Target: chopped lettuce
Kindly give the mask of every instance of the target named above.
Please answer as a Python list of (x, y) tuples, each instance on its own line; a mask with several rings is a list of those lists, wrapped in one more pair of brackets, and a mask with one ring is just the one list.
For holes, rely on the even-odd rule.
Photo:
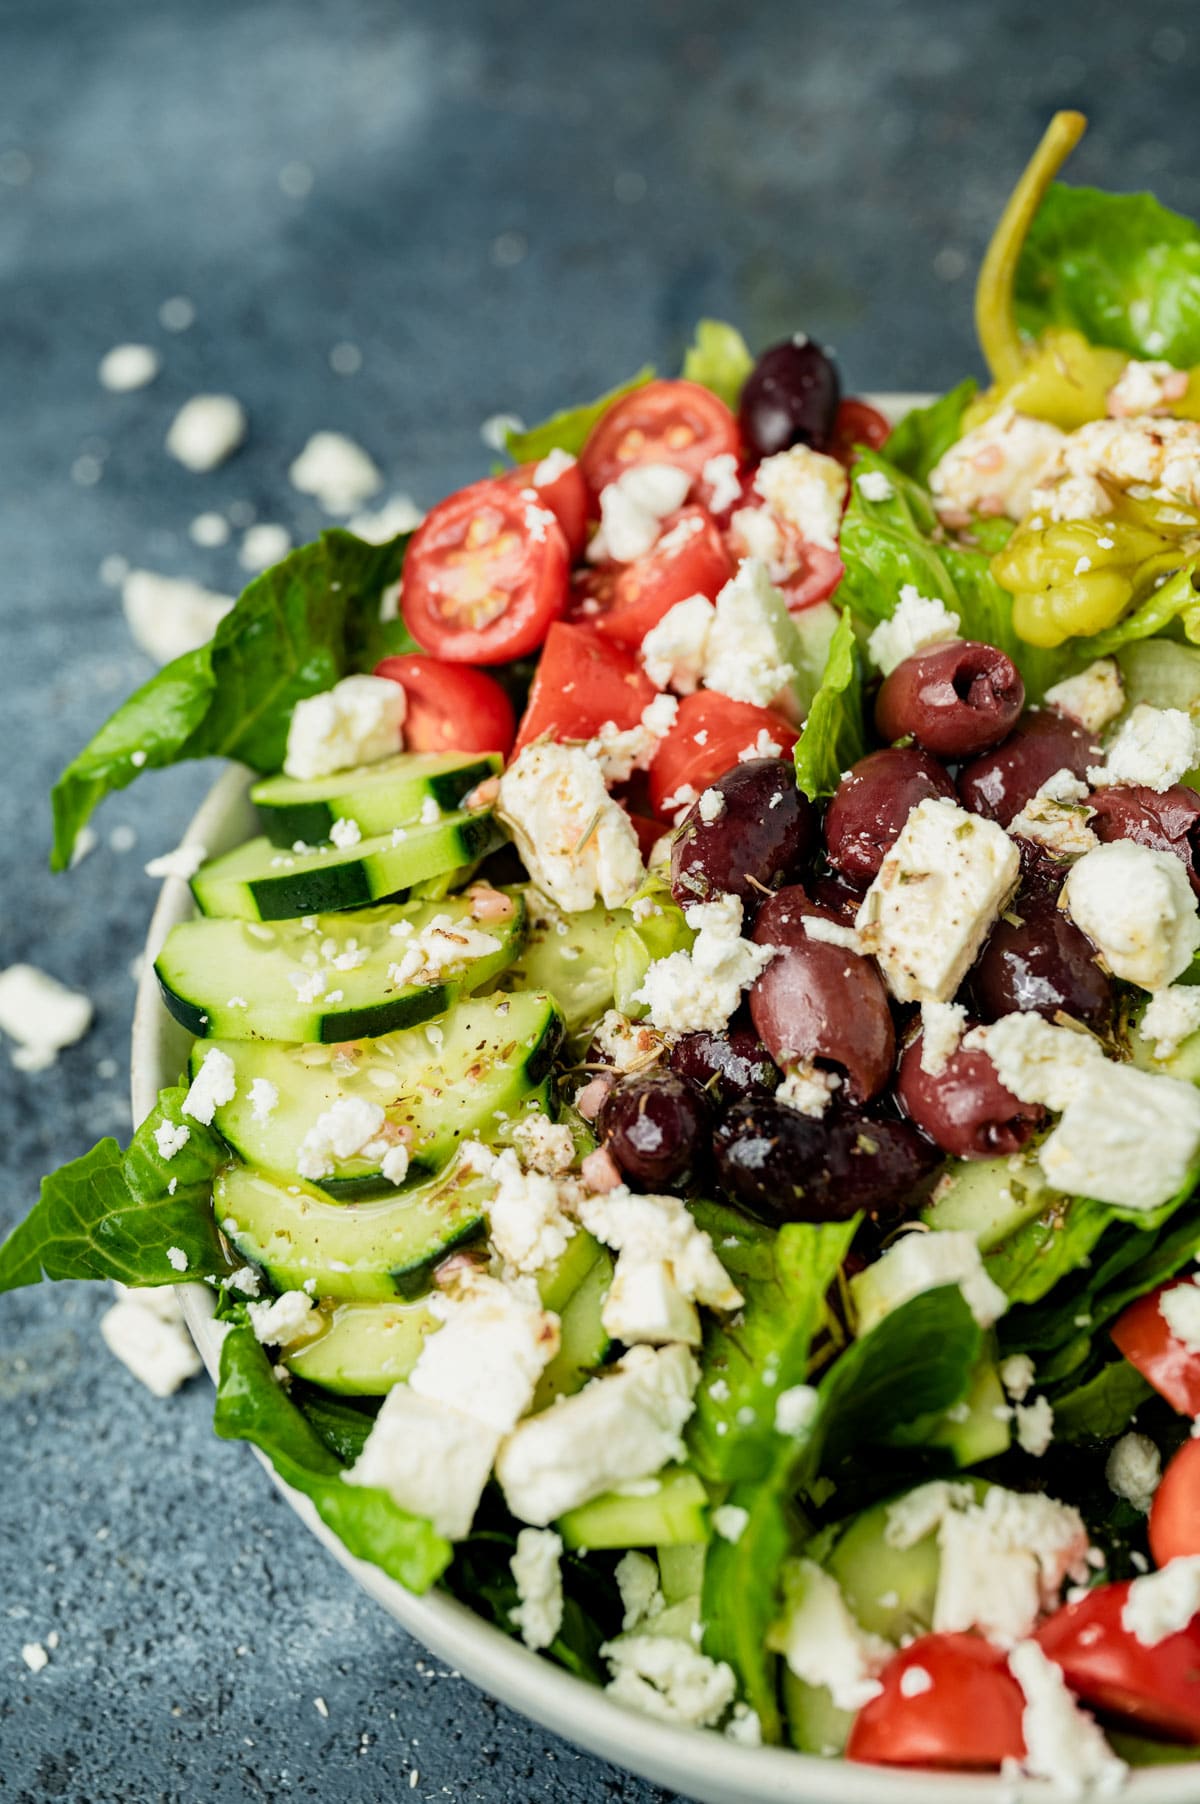
[(743, 385), (754, 366), (754, 359), (741, 333), (732, 325), (712, 319), (702, 319), (697, 324), (692, 342), (686, 353), (682, 370), (683, 377), (709, 388), (732, 410), (736, 410)]
[(652, 380), (656, 373), (654, 367), (646, 364), (630, 379), (604, 394), (595, 401), (558, 412), (534, 427), (511, 432), (506, 437), (505, 448), (517, 464), (540, 461), (556, 448), (576, 456), (581, 451), (592, 429), (606, 410), (616, 401)]
[(887, 459), (893, 466), (920, 483), (927, 482), (930, 472), (945, 453), (962, 435), (964, 413), (977, 392), (978, 385), (973, 378), (968, 378), (927, 406), (911, 410), (893, 429), (886, 442)]
[(850, 611), (842, 613), (829, 647), (825, 670), (794, 750), (797, 785), (811, 801), (834, 794), (843, 771), (865, 754), (862, 689), (862, 660)]

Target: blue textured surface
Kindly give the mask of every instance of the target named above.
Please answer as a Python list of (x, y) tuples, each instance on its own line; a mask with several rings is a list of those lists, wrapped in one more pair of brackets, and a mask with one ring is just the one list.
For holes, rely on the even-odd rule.
[[(59, 765), (148, 671), (97, 568), (106, 555), (236, 588), (234, 551), (201, 552), (186, 537), (193, 515), (241, 500), (305, 538), (322, 522), (285, 479), (289, 462), (315, 428), (345, 429), (369, 448), (394, 488), (428, 501), (484, 467), (477, 422), (499, 408), (534, 417), (611, 384), (648, 356), (669, 369), (698, 313), (736, 317), (757, 344), (801, 325), (835, 343), (850, 387), (941, 387), (971, 367), (970, 273), (1007, 186), (1053, 104), (1082, 105), (1095, 123), (1071, 173), (1112, 187), (1154, 185), (1169, 203), (1200, 212), (1195, 106), (1200, 30), (1193, 7), (861, 0), (852, 8), (781, 0), (604, 0), (604, 4), (418, 0), (0, 0), (0, 613), (3, 618), (0, 963), (26, 957), (95, 997), (96, 1028), (49, 1073), (29, 1078), (0, 1061), (1, 1229), (25, 1210), (43, 1169), (126, 1127), (130, 970), (154, 897), (142, 861), (172, 845), (213, 773), (176, 771), (122, 795), (100, 815), (101, 847), (68, 879), (48, 876), (46, 791)], [(0, 1800), (93, 1804), (256, 1799), (650, 1800), (662, 1795), (554, 1742), (428, 1661), (301, 1532), (246, 1450), (211, 1440), (206, 1384), (156, 1404), (104, 1352), (95, 1332), (102, 1292), (64, 1288), (0, 1298)], [(238, 394), (252, 418), (250, 443), (216, 475), (191, 477), (161, 453), (171, 414), (195, 390)], [(105, 395), (94, 372), (109, 345), (133, 338), (163, 348), (163, 375), (141, 394)], [(174, 337), (158, 325), (160, 302), (181, 293), (195, 302), (196, 324)], [(18, 1649), (59, 1633), (49, 1669), (30, 1676)], [(338, 377), (328, 353), (340, 341), (361, 347), (361, 371)], [(117, 826), (136, 830), (136, 848), (119, 853), (107, 840)]]

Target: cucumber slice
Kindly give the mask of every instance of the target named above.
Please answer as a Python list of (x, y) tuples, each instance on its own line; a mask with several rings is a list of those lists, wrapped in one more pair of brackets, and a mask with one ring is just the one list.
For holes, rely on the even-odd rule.
[(603, 1255), (603, 1248), (586, 1230), (578, 1229), (559, 1258), (539, 1272), (536, 1280), (541, 1301), (545, 1308), (561, 1316)]
[(505, 972), (498, 987), (509, 989), (531, 988), (548, 991), (559, 1005), (569, 1036), (593, 1025), (613, 1002), (614, 947), (618, 933), (632, 922), (627, 910), (608, 910), (601, 906), (576, 914), (563, 913), (533, 889), (526, 891), (528, 930), (525, 945), (516, 962)]
[(993, 1359), (985, 1356), (977, 1364), (966, 1394), (954, 1412), (921, 1418), (892, 1433), (896, 1445), (945, 1447), (961, 1469), (999, 1456), (1008, 1450), (1012, 1438), (1007, 1400)]
[(426, 1185), (377, 1202), (335, 1204), (317, 1188), (300, 1180), (283, 1185), (237, 1164), (226, 1167), (215, 1178), (213, 1203), (215, 1218), (242, 1258), (263, 1269), (276, 1290), (299, 1289), (311, 1283), (315, 1295), (340, 1300), (412, 1299), (427, 1292), (434, 1268), (456, 1247), (486, 1232), (485, 1206), (492, 1188), (487, 1180), (458, 1161), (448, 1172)]
[(895, 1548), (887, 1542), (888, 1502), (873, 1505), (854, 1518), (836, 1543), (825, 1564), (840, 1585), (848, 1607), (862, 1628), (898, 1643), (903, 1636), (918, 1636), (931, 1628), (940, 1564), (936, 1530), (908, 1548)]
[(341, 817), (355, 822), (365, 836), (381, 835), (419, 818), (423, 803), (430, 799), (445, 813), (459, 810), (472, 789), (501, 770), (503, 759), (497, 754), (428, 754), (400, 753), (375, 763), (346, 770), (319, 779), (301, 780), (279, 774), (256, 783), (250, 797), (262, 812), (267, 836), (275, 846), (291, 847), (297, 840), (313, 843), (326, 840), (335, 821)]
[(323, 1309), (327, 1324), (317, 1337), (283, 1356), (284, 1362), (295, 1375), (339, 1394), (381, 1396), (411, 1374), (427, 1335), (440, 1325), (425, 1302), (344, 1301)]
[(471, 862), (499, 845), (501, 837), (489, 810), (447, 815), (432, 824), (396, 828), (343, 849), (330, 845), (300, 852), (282, 852), (265, 837), (255, 838), (200, 867), (190, 883), (194, 897), (204, 915), (267, 921), (355, 908), (401, 894), (422, 880)]
[(649, 1495), (628, 1495), (612, 1490), (565, 1514), (556, 1525), (568, 1549), (635, 1548), (703, 1542), (709, 1538), (707, 1491), (698, 1476), (687, 1467), (668, 1467), (657, 1477), (657, 1491)]
[[(205, 918), (179, 923), (171, 932), (154, 967), (167, 1008), (192, 1034), (251, 1041), (260, 1039), (336, 1043), (410, 1027), (447, 1011), (460, 995), (478, 989), (503, 969), (521, 948), (525, 910), (519, 897), (508, 921), (480, 923), (472, 919), (470, 899), (454, 896), (443, 901), (384, 906), (347, 915), (315, 916), (309, 926), (289, 921), (271, 925)], [(499, 947), (458, 967), (448, 966), (435, 983), (399, 985), (387, 975), (408, 942), (391, 930), (407, 922), (417, 935), (440, 915), (487, 933)], [(315, 999), (302, 1001), (298, 991), (318, 974), (325, 987)], [(365, 951), (367, 956), (351, 970), (338, 969), (337, 959), (351, 960)]]
[(664, 1603), (668, 1607), (700, 1595), (702, 1591), (707, 1548), (697, 1543), (660, 1547), (657, 1552)]
[[(418, 1027), (334, 1047), (246, 1041), (217, 1042), (234, 1063), (237, 1088), (233, 1100), (216, 1109), (214, 1125), (246, 1164), (287, 1179), (297, 1171), (300, 1144), (318, 1116), (343, 1099), (360, 1096), (381, 1106), (391, 1127), (403, 1130), (410, 1152), (410, 1179), (423, 1179), (443, 1167), (466, 1138), (506, 1138), (532, 1095), (539, 1094), (561, 1036), (561, 1023), (550, 997), (525, 991), (519, 995), (461, 1002), (434, 1027)], [(335, 1161), (333, 1171), (318, 1186), (340, 1200), (394, 1191), (380, 1169), (380, 1158), (359, 1155)], [(257, 1079), (272, 1083), (279, 1099), (264, 1120), (256, 1118), (250, 1085)], [(197, 1043), (191, 1055), (192, 1076), (207, 1053), (207, 1043)]]
[[(530, 1410), (535, 1413), (551, 1406), (559, 1397), (576, 1394), (609, 1356), (612, 1344), (602, 1322), (602, 1311), (612, 1282), (613, 1262), (609, 1253), (593, 1241), (591, 1245), (591, 1262), (579, 1285), (560, 1307), (550, 1303), (542, 1286), (542, 1296), (548, 1307), (556, 1307), (560, 1318), (560, 1348), (541, 1374)], [(566, 1258), (577, 1243), (591, 1240), (580, 1232), (572, 1242)]]
[(970, 1231), (983, 1253), (1000, 1244), (1025, 1223), (1041, 1215), (1054, 1196), (1034, 1156), (951, 1162), (935, 1189), (930, 1204), (922, 1211), (922, 1218), (931, 1228)]
[(854, 1721), (854, 1712), (842, 1710), (835, 1705), (828, 1687), (813, 1685), (799, 1678), (783, 1665), (783, 1699), (790, 1745), (799, 1752), (830, 1758), (842, 1754)]

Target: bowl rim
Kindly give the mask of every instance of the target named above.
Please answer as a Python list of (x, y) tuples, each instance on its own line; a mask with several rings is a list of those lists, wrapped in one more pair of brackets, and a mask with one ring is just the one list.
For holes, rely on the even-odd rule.
[[(548, 1730), (595, 1755), (658, 1785), (708, 1804), (1043, 1804), (1063, 1795), (1041, 1780), (868, 1766), (771, 1747), (744, 1747), (716, 1733), (665, 1724), (616, 1703), (599, 1687), (577, 1678), (530, 1651), (443, 1591), (415, 1596), (374, 1566), (353, 1557), (317, 1515), (313, 1505), (278, 1478), (266, 1457), (254, 1450), (271, 1480), (306, 1526), (360, 1586), (418, 1641), (476, 1685)], [(151, 1112), (160, 1089), (178, 1081), (183, 1034), (163, 1005), (153, 963), (171, 927), (193, 914), (190, 890), (185, 880), (170, 876), (164, 882), (147, 932), (132, 1029), (131, 1100), (135, 1127)], [(241, 837), (250, 819), (249, 772), (237, 764), (221, 773), (185, 831), (181, 843), (217, 852)], [(1194, 1804), (1200, 1762), (1134, 1770), (1122, 1795), (1139, 1804)], [(186, 1322), (211, 1378), (217, 1377), (220, 1344), (213, 1293), (200, 1283), (179, 1286)], [(896, 418), (929, 395), (890, 395), (869, 397)]]

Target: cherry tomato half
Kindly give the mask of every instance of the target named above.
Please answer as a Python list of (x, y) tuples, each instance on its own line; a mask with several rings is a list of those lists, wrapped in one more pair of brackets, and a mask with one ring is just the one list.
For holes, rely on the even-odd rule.
[(498, 752), (507, 757), (515, 734), (515, 715), (507, 694), (495, 679), (467, 665), (447, 662), (418, 653), (385, 658), (376, 666), (374, 675), (396, 681), (405, 691), (407, 705), (404, 724), (405, 749), (420, 753), (473, 752)]
[(580, 556), (586, 543), (589, 496), (577, 458), (565, 461), (560, 454), (553, 453), (540, 464), (524, 464), (496, 479), (517, 491), (533, 489), (544, 505), (554, 513), (564, 534), (572, 560)]
[(1110, 1335), (1117, 1347), (1151, 1385), (1179, 1412), (1191, 1416), (1200, 1415), (1200, 1355), (1172, 1336), (1159, 1307), (1160, 1298), (1178, 1283), (1191, 1283), (1185, 1278), (1156, 1288), (1126, 1308), (1110, 1329)]
[(1174, 1558), (1200, 1554), (1200, 1440), (1190, 1439), (1182, 1445), (1170, 1460), (1153, 1499), (1149, 1520), (1149, 1544), (1156, 1564), (1161, 1567)]
[(860, 1709), (851, 1730), (845, 1753), (850, 1760), (891, 1765), (994, 1770), (1006, 1759), (1021, 1760), (1026, 1752), (1022, 1724), (1025, 1700), (1021, 1687), (1009, 1669), (1006, 1652), (978, 1636), (962, 1633), (941, 1633), (922, 1636), (894, 1656), (881, 1674), (882, 1692)]
[(836, 413), (831, 453), (846, 465), (853, 463), (857, 447), (864, 445), (875, 451), (883, 447), (892, 432), (891, 424), (881, 412), (860, 399), (849, 397), (840, 402)]
[(564, 622), (552, 624), (534, 677), (525, 714), (521, 720), (514, 752), (547, 732), (557, 739), (588, 739), (609, 721), (622, 730), (638, 725), (641, 714), (657, 693), (630, 651), (601, 637), (592, 627)]
[(685, 507), (648, 554), (615, 570), (606, 608), (595, 615), (596, 630), (622, 644), (636, 646), (676, 603), (698, 593), (713, 601), (734, 573), (734, 566), (716, 526), (702, 507)]
[(489, 478), (460, 490), (433, 508), (415, 533), (405, 556), (400, 605), (406, 625), (423, 649), (454, 662), (494, 664), (526, 655), (540, 647), (550, 623), (561, 614), (566, 602), (569, 560), (566, 539), (551, 509), (528, 499), (505, 479)]
[(734, 416), (715, 394), (695, 382), (680, 379), (654, 381), (617, 400), (594, 426), (579, 457), (583, 475), (593, 497), (631, 467), (648, 462), (672, 464), (699, 478), (705, 462), (727, 452), (740, 457), (739, 430)]
[(780, 585), (790, 613), (797, 613), (829, 598), (837, 587), (845, 570), (839, 552), (802, 541), (798, 550), (799, 568)]
[(674, 811), (666, 806), (670, 798), (689, 785), (698, 792), (738, 764), (741, 752), (750, 750), (763, 730), (787, 757), (797, 739), (797, 729), (776, 711), (733, 700), (715, 691), (700, 691), (682, 698), (673, 730), (663, 741), (649, 770), (649, 793), (655, 812), (665, 819)]
[(1148, 1647), (1123, 1626), (1121, 1616), (1131, 1586), (1129, 1581), (1095, 1587), (1077, 1602), (1061, 1607), (1036, 1631), (1036, 1638), (1049, 1658), (1062, 1668), (1067, 1684), (1087, 1705), (1156, 1733), (1188, 1741), (1200, 1740), (1200, 1620)]

